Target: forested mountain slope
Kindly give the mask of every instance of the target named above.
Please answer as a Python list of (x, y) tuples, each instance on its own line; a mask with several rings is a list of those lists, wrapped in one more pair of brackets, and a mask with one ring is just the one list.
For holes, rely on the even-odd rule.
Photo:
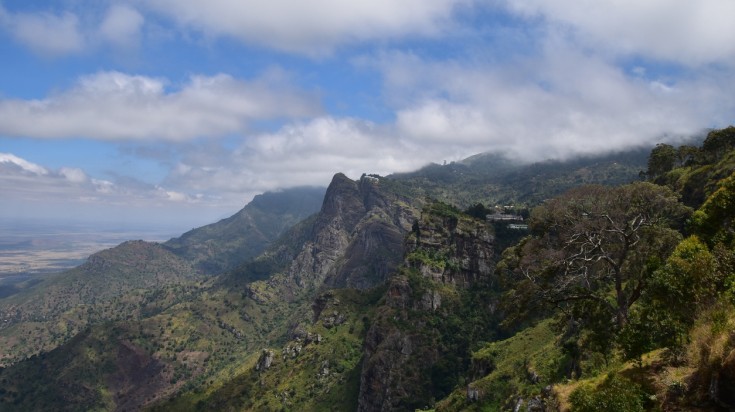
[(268, 192), (257, 196), (241, 210), (232, 216), (215, 223), (194, 229), (168, 241), (164, 245), (186, 260), (191, 262), (199, 269), (206, 273), (216, 274), (230, 270), (238, 265), (259, 255), (286, 230), (319, 210), (324, 196), (325, 188), (294, 188), (278, 192)]
[(66, 341), (90, 324), (122, 319), (136, 319), (153, 314), (198, 294), (206, 285), (206, 276), (244, 263), (263, 250), (294, 224), (319, 210), (324, 192), (323, 188), (296, 188), (274, 193), (266, 193), (258, 196), (235, 215), (227, 219), (189, 232), (162, 245), (143, 241), (131, 241), (93, 255), (81, 266), (53, 276), (17, 295), (0, 300), (0, 364), (8, 364), (43, 350), (49, 350)]
[(203, 278), (191, 265), (159, 244), (141, 241), (128, 241), (114, 248), (99, 252), (89, 257), (87, 262), (78, 267), (54, 276), (34, 287), (0, 301), (0, 346), (2, 350), (0, 363), (9, 364), (38, 352), (52, 349), (86, 328), (89, 324), (122, 319), (137, 319), (147, 313), (154, 313), (188, 297), (196, 289)]
[(464, 209), (479, 202), (489, 206), (500, 205), (517, 205), (534, 206), (544, 200), (562, 193), (566, 190), (584, 184), (594, 184), (615, 185), (629, 183), (639, 178), (639, 174), (646, 169), (646, 164), (650, 148), (640, 148), (616, 153), (572, 159), (564, 161), (551, 160), (529, 164), (510, 160), (499, 155), (489, 154), (476, 155), (462, 161), (443, 165), (432, 164), (412, 173), (396, 174), (389, 177), (412, 187), (416, 195), (427, 196)]
[[(535, 201), (552, 197), (578, 183), (632, 183), (646, 167), (645, 160), (621, 154), (602, 158), (526, 166), (509, 164), (487, 155), (444, 166), (433, 166), (411, 175), (385, 177), (366, 175), (356, 182), (338, 173), (326, 191), (319, 213), (293, 226), (252, 260), (237, 260), (248, 253), (238, 245), (251, 235), (239, 227), (232, 218), (154, 248), (187, 265), (196, 278), (160, 288), (154, 305), (141, 310), (123, 309), (124, 318), (90, 326), (61, 347), (0, 370), (0, 380), (5, 379), (0, 405), (19, 409), (190, 410), (406, 410), (443, 405), (440, 399), (490, 372), (505, 359), (474, 361), (485, 343), (505, 338), (553, 312), (545, 311), (512, 325), (501, 322), (511, 311), (502, 297), (514, 284), (496, 269), (500, 245), (523, 236), (523, 229), (508, 229), (507, 223), (487, 222), (482, 214), (468, 215), (460, 210), (484, 200), (488, 210), (498, 203), (532, 206)], [(478, 405), (491, 405), (479, 390), (471, 395)], [(235, 268), (216, 277), (196, 277), (226, 267)], [(577, 367), (566, 361), (559, 363), (561, 376)], [(549, 327), (536, 340), (556, 335), (557, 329)], [(64, 389), (73, 387), (86, 388), (69, 394)], [(543, 193), (530, 193), (532, 187), (543, 187)], [(222, 230), (223, 242), (211, 230)], [(220, 258), (221, 245), (228, 251)], [(56, 373), (38, 374), (39, 369)], [(86, 312), (97, 313), (93, 305)]]
[[(722, 411), (735, 409), (735, 292), (735, 237), (732, 224), (735, 217), (735, 170), (732, 160), (735, 155), (735, 128), (711, 131), (701, 146), (658, 145), (650, 155), (646, 175), (661, 187), (645, 183), (618, 187), (611, 198), (609, 188), (597, 193), (595, 187), (578, 188), (535, 209), (529, 222), (532, 235), (505, 253), (497, 271), (505, 286), (501, 306), (506, 313), (505, 324), (530, 325), (507, 340), (486, 344), (472, 354), (473, 370), (484, 371), (471, 377), (473, 381), (436, 405), (436, 410), (544, 410), (609, 411), (679, 410)], [(616, 219), (616, 209), (624, 212), (625, 219)], [(672, 193), (682, 200), (677, 205)]]

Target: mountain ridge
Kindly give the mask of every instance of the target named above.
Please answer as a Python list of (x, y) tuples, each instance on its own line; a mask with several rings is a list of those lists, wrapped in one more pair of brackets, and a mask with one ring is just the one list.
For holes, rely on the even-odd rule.
[(318, 211), (326, 189), (314, 187), (300, 187), (276, 192), (268, 192), (257, 195), (244, 207), (233, 215), (214, 223), (190, 230), (179, 237), (168, 240), (164, 245), (178, 255), (193, 262), (196, 267), (206, 273), (213, 274), (221, 273), (232, 269), (241, 263), (257, 256), (273, 241), (287, 229), (312, 214)]
[[(309, 404), (308, 393), (325, 393), (349, 382), (343, 389), (351, 394), (350, 408), (372, 409), (367, 399), (384, 390), (365, 391), (360, 398), (360, 381), (370, 382), (376, 368), (363, 367), (360, 358), (379, 358), (395, 349), (392, 343), (381, 343), (377, 336), (398, 336), (393, 342), (410, 342), (412, 361), (384, 362), (395, 378), (375, 385), (411, 384), (398, 396), (374, 398), (386, 411), (399, 405), (421, 407), (432, 404), (432, 394), (446, 394), (469, 368), (471, 339), (493, 339), (499, 331), (486, 327), (494, 315), (494, 291), (485, 287), (476, 275), (482, 266), (491, 271), (494, 266), (480, 261), (494, 260), (494, 244), (478, 240), (494, 236), (494, 226), (472, 219), (453, 206), (431, 200), (477, 189), (478, 194), (459, 199), (454, 204), (461, 207), (493, 194), (484, 189), (500, 183), (482, 179), (482, 170), (462, 165), (472, 175), (456, 178), (456, 186), (433, 184), (427, 177), (398, 178), (367, 175), (354, 181), (339, 173), (334, 176), (317, 213), (286, 230), (254, 259), (232, 264), (233, 270), (209, 275), (190, 285), (189, 292), (167, 306), (142, 313), (140, 317), (113, 322), (119, 329), (91, 325), (92, 334), (125, 341), (163, 365), (157, 376), (166, 384), (160, 391), (173, 400), (141, 399), (132, 409), (152, 407), (158, 410), (195, 410), (197, 404), (282, 407)], [(606, 182), (624, 177), (634, 181), (643, 165), (631, 163), (614, 173), (609, 172), (612, 162), (601, 165), (604, 171), (588, 177)], [(285, 391), (276, 403), (256, 400), (265, 395), (252, 384), (262, 378)], [(283, 383), (290, 372), (319, 377), (318, 384), (304, 386), (306, 392)], [(34, 364), (21, 362), (8, 368), (5, 376), (22, 376), (22, 370)], [(549, 180), (548, 193), (561, 192), (569, 180)], [(194, 250), (189, 265), (197, 265), (211, 256)], [(407, 332), (395, 335), (394, 321), (409, 322)], [(413, 365), (422, 353), (428, 356), (421, 367), (398, 368), (398, 364)], [(12, 388), (17, 395), (0, 397), (12, 403), (24, 396), (21, 388)], [(540, 179), (535, 173), (519, 173), (516, 179)], [(583, 163), (567, 167), (573, 171), (597, 166)], [(416, 230), (422, 233), (422, 242), (409, 243)], [(368, 335), (372, 341), (370, 353), (362, 352)], [(487, 233), (472, 241), (462, 233)], [(73, 377), (93, 385), (91, 378), (72, 373)], [(244, 394), (255, 397), (252, 403), (238, 401)], [(448, 166), (439, 166), (441, 173), (456, 173)], [(114, 398), (107, 398), (106, 405), (122, 405)], [(426, 338), (426, 325), (438, 326)], [(76, 357), (82, 371), (88, 360)], [(428, 381), (414, 377), (418, 373), (431, 377)], [(65, 383), (45, 381), (44, 385), (58, 386)], [(475, 245), (486, 251), (474, 256)], [(476, 229), (452, 229), (452, 224)], [(73, 351), (68, 345), (56, 351)], [(342, 363), (336, 355), (345, 356)], [(161, 246), (171, 252), (170, 245)]]

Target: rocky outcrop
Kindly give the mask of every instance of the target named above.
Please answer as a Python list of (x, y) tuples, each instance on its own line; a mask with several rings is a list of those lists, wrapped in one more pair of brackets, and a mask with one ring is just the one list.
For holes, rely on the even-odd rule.
[(255, 366), (255, 371), (265, 371), (270, 368), (273, 362), (275, 354), (273, 350), (267, 349), (263, 349), (259, 358)]
[[(420, 219), (416, 220), (404, 243), (406, 252), (403, 269), (389, 281), (382, 305), (366, 337), (357, 411), (377, 411), (410, 410), (431, 406), (433, 396), (454, 387), (453, 376), (443, 376), (447, 373), (457, 374), (463, 364), (469, 364), (467, 353), (456, 353), (457, 348), (462, 348), (462, 328), (471, 329), (478, 319), (462, 319), (461, 314), (472, 301), (471, 296), (479, 289), (491, 287), (494, 268), (492, 230), (482, 221), (472, 219), (442, 204), (425, 207)], [(479, 398), (480, 393), (468, 387), (468, 397)]]
[(710, 385), (710, 396), (712, 400), (720, 406), (729, 410), (735, 410), (735, 350), (732, 350), (723, 362), (721, 368), (713, 375)]
[[(370, 328), (365, 339), (363, 368), (360, 379), (360, 389), (358, 401), (358, 411), (372, 411), (413, 410), (412, 405), (406, 405), (404, 400), (416, 397), (416, 382), (413, 376), (418, 365), (410, 361), (414, 354), (416, 345), (421, 346), (420, 338), (414, 335), (412, 331), (397, 327), (390, 327), (379, 318), (377, 323)], [(423, 353), (421, 357), (421, 365), (432, 364), (435, 360), (436, 354), (430, 351), (432, 356), (425, 356), (430, 353)], [(410, 288), (392, 289), (404, 293), (410, 293)], [(402, 302), (407, 299), (399, 298), (393, 302)]]
[(406, 266), (418, 269), (424, 276), (442, 284), (451, 284), (467, 287), (478, 282), (488, 282), (494, 270), (493, 250), (494, 236), (485, 222), (458, 216), (437, 213), (427, 210), (422, 214), (422, 218), (414, 224), (411, 234), (407, 239), (407, 248)]
[[(404, 253), (403, 241), (417, 215), (417, 209), (393, 189), (382, 187), (382, 179), (364, 177), (356, 182), (341, 174), (336, 174), (327, 190), (322, 207), (311, 229), (311, 234), (291, 264), (282, 275), (273, 277), (268, 281), (270, 289), (278, 290), (272, 295), (289, 300), (320, 289), (344, 287), (366, 289), (383, 283), (401, 264)], [(258, 297), (269, 295), (260, 290)]]

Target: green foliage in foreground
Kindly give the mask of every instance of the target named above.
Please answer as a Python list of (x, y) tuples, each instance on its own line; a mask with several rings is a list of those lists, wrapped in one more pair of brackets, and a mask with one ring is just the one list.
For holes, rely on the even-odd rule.
[[(545, 386), (558, 381), (567, 375), (571, 360), (557, 343), (557, 334), (550, 319), (526, 329), (507, 339), (490, 343), (473, 352), (471, 369), (474, 380), (466, 387), (461, 387), (437, 405), (437, 411), (479, 411), (512, 409), (518, 397), (539, 394)], [(479, 401), (468, 400), (467, 394), (468, 388), (478, 392)]]
[(572, 408), (572, 412), (607, 412), (611, 411), (642, 412), (648, 409), (647, 407), (651, 400), (639, 385), (616, 374), (610, 374), (602, 383), (595, 387), (586, 385), (580, 387), (573, 392), (570, 397), (570, 401)]
[[(533, 400), (550, 405), (561, 405), (575, 411), (600, 411), (687, 410), (694, 407), (712, 410), (721, 405), (735, 406), (732, 390), (735, 385), (735, 353), (732, 336), (735, 271), (735, 200), (735, 129), (710, 133), (707, 148), (672, 151), (670, 147), (659, 147), (658, 156), (649, 166), (660, 175), (657, 180), (682, 193), (689, 204), (698, 207), (688, 225), (672, 224), (681, 213), (666, 214), (682, 206), (667, 200), (663, 205), (625, 196), (626, 187), (606, 188), (587, 198), (573, 195), (584, 194), (584, 187), (548, 201), (533, 213), (531, 224), (532, 236), (507, 251), (498, 267), (501, 272), (515, 271), (506, 284), (504, 309), (521, 324), (538, 315), (539, 301), (548, 302), (541, 316), (556, 316), (563, 328), (552, 328), (547, 344), (559, 351), (548, 355), (568, 368), (549, 381), (558, 384), (566, 377), (584, 377), (584, 381), (571, 381), (550, 394), (532, 385), (522, 372), (529, 361), (518, 362), (504, 375), (499, 370), (515, 355), (501, 352), (495, 358), (485, 355), (502, 342), (495, 342), (473, 355), (473, 362), (485, 374), (437, 405), (437, 410), (506, 410)], [(625, 234), (629, 226), (636, 228), (638, 218), (656, 226), (653, 231)], [(648, 184), (637, 183), (651, 193), (668, 191)], [(503, 342), (512, 342), (534, 329), (528, 329)], [(623, 205), (618, 226), (616, 201)], [(606, 235), (613, 233), (624, 242), (620, 245)], [(674, 200), (673, 192), (663, 197)], [(626, 209), (634, 212), (625, 216)]]
[(717, 189), (719, 182), (732, 174), (735, 170), (735, 127), (730, 126), (724, 129), (711, 131), (700, 147), (682, 146), (676, 149), (676, 159), (671, 159), (673, 147), (669, 145), (660, 145), (653, 151), (649, 160), (649, 170), (648, 177), (655, 183), (668, 186), (678, 192), (682, 197), (683, 203), (694, 208), (699, 208), (712, 193)]
[(531, 305), (537, 305), (558, 311), (573, 321), (568, 329), (572, 332), (580, 327), (589, 332), (587, 343), (606, 354), (612, 350), (615, 337), (628, 325), (631, 309), (646, 291), (656, 263), (664, 260), (680, 239), (680, 234), (673, 228), (687, 211), (677, 200), (676, 195), (670, 189), (644, 182), (611, 188), (599, 186), (582, 186), (549, 201), (533, 210), (530, 222), (532, 235), (508, 252), (499, 266), (504, 267), (512, 283), (505, 296), (506, 307), (517, 310), (524, 310)]

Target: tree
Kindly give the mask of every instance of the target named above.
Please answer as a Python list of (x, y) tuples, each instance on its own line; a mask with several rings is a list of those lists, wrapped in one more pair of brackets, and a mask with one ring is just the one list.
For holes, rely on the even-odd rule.
[(711, 195), (707, 199), (701, 207), (692, 215), (691, 228), (705, 239), (712, 245), (720, 242), (730, 247), (735, 241), (735, 172), (728, 177), (720, 181), (718, 189)]
[(464, 213), (469, 215), (478, 219), (485, 220), (487, 215), (493, 213), (494, 210), (486, 208), (482, 203), (478, 203), (473, 206), (469, 207)]
[(508, 267), (519, 282), (516, 287), (517, 295), (560, 309), (574, 318), (594, 313), (597, 319), (586, 324), (598, 324), (597, 328), (612, 328), (619, 332), (628, 321), (630, 307), (639, 299), (653, 272), (666, 258), (682, 237), (673, 227), (689, 210), (678, 202), (676, 194), (668, 188), (645, 182), (638, 182), (620, 187), (588, 186), (579, 187), (549, 201), (533, 210), (529, 223), (532, 235), (505, 256), (500, 267)]
[(677, 156), (678, 166), (689, 166), (696, 163), (701, 155), (701, 151), (698, 147), (689, 145), (681, 145), (677, 150)]
[(631, 336), (638, 335), (638, 345), (629, 340), (623, 348), (629, 356), (638, 356), (657, 347), (680, 347), (684, 342), (685, 336), (702, 310), (713, 305), (717, 300), (719, 293), (725, 287), (725, 275), (720, 269), (716, 258), (698, 237), (690, 236), (680, 242), (662, 267), (654, 272), (647, 291), (639, 306), (636, 319), (631, 321)]
[(723, 158), (725, 154), (726, 154), (735, 147), (735, 127), (729, 126), (730, 127), (709, 132), (702, 145), (702, 150), (708, 162), (716, 162)]
[(647, 176), (652, 179), (672, 170), (677, 165), (678, 157), (678, 152), (672, 145), (660, 143), (653, 148), (649, 156), (647, 166)]

